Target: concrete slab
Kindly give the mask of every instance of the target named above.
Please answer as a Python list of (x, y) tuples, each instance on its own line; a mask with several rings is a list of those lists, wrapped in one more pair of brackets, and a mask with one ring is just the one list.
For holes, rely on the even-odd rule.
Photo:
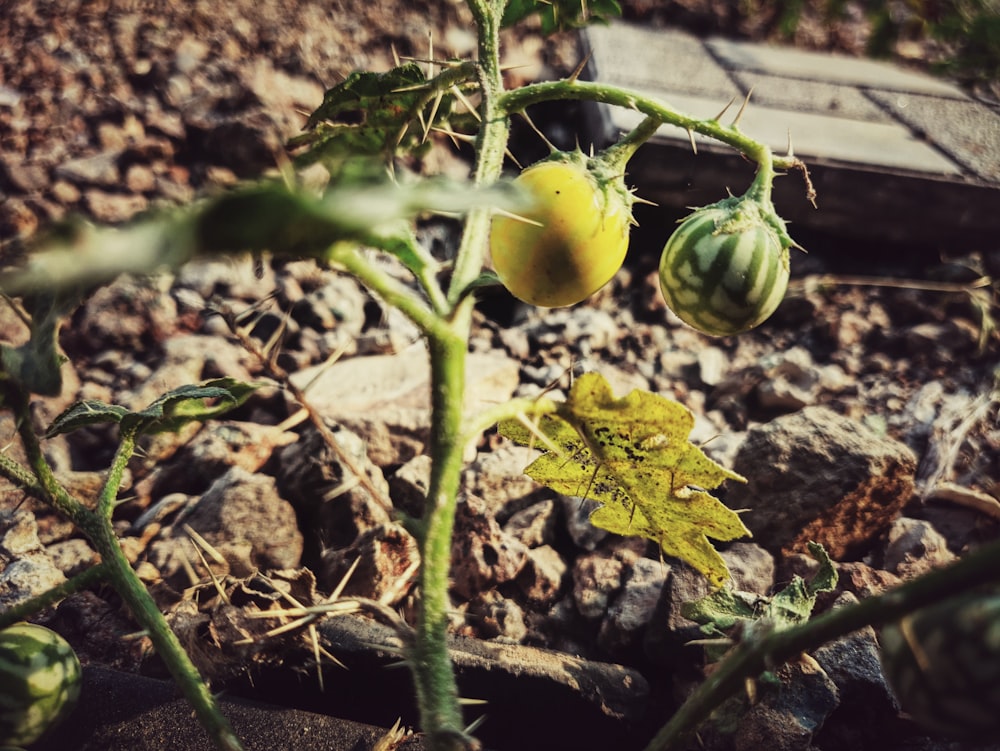
[(894, 115), (896, 119), (909, 125), (913, 131), (933, 140), (936, 146), (965, 167), (986, 181), (1000, 183), (1000, 116), (988, 107), (973, 101), (952, 102), (918, 94), (870, 90), (865, 93)]
[[(796, 154), (805, 159), (821, 157), (825, 160), (838, 161), (939, 175), (962, 175), (962, 169), (924, 141), (916, 139), (908, 129), (895, 122), (876, 122), (839, 118), (832, 125), (830, 116), (753, 105), (752, 99), (740, 122), (740, 130), (769, 145), (776, 153), (786, 153), (790, 137)], [(671, 94), (669, 102), (679, 110), (697, 115), (703, 112), (712, 117), (725, 105), (727, 101), (694, 96)], [(635, 126), (643, 118), (639, 113), (624, 110), (615, 115), (614, 124), (624, 132)], [(689, 143), (688, 133), (673, 126), (664, 126), (660, 131), (665, 138), (675, 138)], [(702, 150), (714, 141), (697, 135), (696, 142)]]
[(687, 33), (674, 30), (652, 29), (626, 24), (593, 25), (586, 31), (592, 48), (601, 52), (599, 58), (592, 58), (598, 80), (614, 80), (624, 86), (647, 90), (673, 91), (720, 98), (724, 103), (733, 97), (741, 97), (744, 93), (697, 38)]
[[(970, 98), (954, 84), (883, 63), (716, 39), (701, 40), (684, 32), (653, 30), (621, 22), (587, 30), (584, 38), (591, 56), (591, 77), (653, 96), (693, 117), (714, 118), (730, 98), (754, 85), (755, 93), (739, 127), (779, 153), (785, 153), (790, 132), (796, 154), (807, 162), (819, 195), (820, 211), (813, 210), (804, 200), (801, 182), (793, 177), (775, 184), (775, 200), (782, 215), (800, 227), (869, 242), (891, 242), (941, 249), (959, 244), (995, 248), (1000, 224), (1000, 113)], [(670, 210), (712, 202), (749, 184), (753, 170), (740, 156), (708, 139), (696, 139), (700, 154), (693, 156), (686, 132), (665, 125), (628, 169), (631, 180), (640, 195)], [(580, 141), (606, 146), (639, 121), (637, 112), (591, 104), (585, 109), (588, 129)]]
[(757, 71), (794, 79), (817, 80), (881, 89), (919, 93), (962, 99), (968, 98), (960, 87), (937, 78), (905, 70), (888, 63), (839, 55), (821, 54), (784, 47), (770, 46), (717, 38), (706, 39), (705, 45), (727, 69)]
[(752, 91), (752, 104), (765, 105), (780, 109), (801, 111), (872, 122), (893, 122), (892, 118), (875, 102), (857, 87), (821, 81), (796, 80), (793, 86), (789, 86), (788, 79), (773, 75), (755, 72), (732, 71), (731, 75), (743, 91)]

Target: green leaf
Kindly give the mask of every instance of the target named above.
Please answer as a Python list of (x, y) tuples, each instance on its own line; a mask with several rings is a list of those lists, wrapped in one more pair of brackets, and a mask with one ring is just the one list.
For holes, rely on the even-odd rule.
[[(771, 630), (784, 630), (805, 622), (810, 618), (819, 593), (833, 591), (837, 583), (837, 573), (833, 563), (823, 547), (815, 543), (809, 543), (809, 550), (814, 559), (821, 565), (808, 583), (796, 575), (782, 590), (770, 597), (727, 589), (721, 589), (697, 600), (683, 604), (681, 612), (684, 617), (702, 625), (702, 631), (709, 636), (724, 636), (736, 626), (740, 626), (738, 633), (745, 634), (749, 632), (748, 624), (755, 623), (759, 626)], [(714, 659), (722, 655), (718, 652), (709, 656)]]
[(23, 302), (24, 308), (30, 317), (30, 338), (25, 344), (18, 346), (0, 345), (0, 382), (9, 379), (25, 392), (47, 396), (57, 396), (62, 390), (61, 366), (65, 359), (58, 351), (58, 329), (63, 318), (79, 304), (80, 294), (76, 288), (59, 290), (42, 287), (36, 293), (25, 296)]
[[(121, 273), (146, 274), (180, 265), (200, 255), (268, 251), (278, 256), (326, 258), (330, 247), (341, 240), (383, 249), (394, 254), (417, 274), (433, 263), (433, 258), (415, 243), (409, 221), (423, 212), (462, 213), (476, 207), (513, 208), (516, 197), (508, 183), (479, 188), (443, 178), (398, 184), (383, 176), (378, 183), (337, 182), (321, 196), (269, 181), (218, 195), (191, 208), (147, 217), (121, 227), (107, 228), (79, 225), (72, 234), (52, 235), (33, 249), (23, 267), (0, 273), (0, 290), (12, 296), (43, 290), (68, 292), (109, 282)], [(24, 356), (46, 354), (43, 339), (33, 336), (35, 351), (19, 352), (3, 349), (5, 370), (12, 377), (29, 366), (39, 368), (42, 361), (24, 362)], [(58, 318), (39, 319), (39, 334), (46, 333), (52, 340)], [(48, 388), (53, 387), (34, 373), (25, 372), (23, 377)]]
[(613, 397), (609, 383), (598, 373), (588, 373), (578, 378), (555, 416), (544, 416), (538, 422), (538, 436), (518, 421), (506, 421), (499, 426), (501, 434), (521, 444), (536, 445), (544, 452), (524, 471), (535, 480), (563, 494), (590, 498), (602, 504), (591, 516), (592, 524), (618, 534), (646, 537), (657, 542), (665, 554), (684, 560), (705, 575), (714, 589), (722, 586), (729, 577), (728, 568), (708, 539), (727, 541), (750, 534), (737, 514), (706, 492), (728, 479), (745, 479), (711, 460), (688, 439), (695, 419), (683, 405), (652, 393), (635, 390), (620, 400)]
[(84, 400), (75, 403), (66, 409), (52, 421), (45, 434), (45, 438), (51, 438), (57, 435), (69, 433), (80, 428), (92, 425), (112, 422), (120, 423), (123, 417), (131, 413), (125, 407), (107, 404), (96, 400)]
[(230, 378), (221, 378), (194, 385), (185, 385), (164, 394), (142, 410), (124, 415), (120, 422), (123, 431), (133, 431), (137, 434), (147, 434), (172, 431), (177, 431), (187, 423), (212, 419), (242, 404), (259, 386), (242, 382)]
[(291, 139), (289, 148), (303, 150), (295, 159), (299, 167), (321, 160), (335, 173), (365, 157), (377, 157), (384, 162), (399, 153), (421, 153), (430, 146), (425, 136), (431, 127), (443, 125), (452, 111), (455, 100), (449, 85), (438, 90), (436, 81), (429, 81), (416, 63), (410, 62), (383, 73), (367, 72), (353, 72), (341, 83), (325, 92), (323, 101), (307, 120), (305, 134)]
[(119, 423), (122, 431), (131, 432), (135, 435), (177, 431), (187, 423), (212, 419), (244, 403), (260, 385), (242, 382), (232, 378), (221, 378), (207, 381), (200, 384), (184, 385), (159, 397), (141, 411), (131, 411), (119, 405), (112, 405), (94, 400), (86, 400), (75, 403), (54, 419), (46, 432), (46, 438), (66, 433), (88, 426), (103, 423)]
[(542, 32), (547, 35), (555, 32), (580, 28), (594, 22), (604, 22), (621, 15), (621, 8), (617, 0), (509, 0), (502, 19), (502, 27), (509, 27), (535, 14), (540, 16)]

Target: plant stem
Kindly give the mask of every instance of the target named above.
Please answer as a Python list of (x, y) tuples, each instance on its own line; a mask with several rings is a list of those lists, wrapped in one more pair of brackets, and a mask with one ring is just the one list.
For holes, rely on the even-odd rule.
[(819, 646), (868, 626), (878, 627), (897, 620), (920, 608), (1000, 579), (1000, 542), (995, 542), (967, 556), (951, 566), (934, 571), (884, 594), (828, 612), (796, 627), (753, 635), (736, 646), (709, 677), (697, 688), (647, 746), (645, 751), (671, 751), (723, 701), (744, 687), (745, 681)]
[(103, 562), (89, 568), (59, 584), (43, 593), (17, 603), (0, 613), (0, 630), (15, 623), (50, 607), (59, 601), (86, 588), (108, 575), (108, 566)]
[(37, 490), (43, 494), (44, 500), (70, 518), (87, 537), (100, 557), (100, 567), (128, 607), (136, 621), (146, 630), (155, 648), (217, 747), (222, 751), (242, 751), (243, 747), (191, 660), (126, 558), (119, 544), (112, 525), (113, 499), (117, 494), (125, 466), (135, 450), (134, 435), (124, 434), (105, 485), (102, 489), (97, 512), (88, 509), (61, 486), (44, 456), (38, 439), (31, 426), (28, 398), (19, 391), (14, 407), (18, 422), (18, 430), (30, 465), (38, 481)]
[(607, 165), (620, 173), (624, 173), (627, 164), (638, 148), (655, 134), (662, 122), (657, 116), (647, 116), (635, 128), (613, 145), (608, 148), (598, 157)]
[(557, 412), (559, 404), (545, 397), (524, 398), (512, 399), (481, 411), (471, 416), (466, 422), (464, 430), (465, 437), (464, 444), (476, 439), (482, 432), (502, 421), (516, 418), (522, 415), (536, 417)]
[[(463, 726), (457, 688), (447, 648), (447, 616), (450, 606), (448, 591), (453, 526), (463, 461), (462, 418), (464, 397), (466, 336), (458, 331), (447, 337), (428, 337), (432, 380), (432, 415), (430, 453), (433, 458), (422, 530), (421, 549), (422, 558), (420, 611), (411, 659), (421, 715), (421, 728), (428, 734), (431, 750), (439, 747), (434, 735), (448, 736), (461, 735)], [(459, 305), (464, 319), (471, 318), (471, 298)]]
[(117, 540), (110, 519), (96, 517), (98, 522), (97, 529), (92, 528), (88, 536), (108, 569), (109, 579), (128, 607), (132, 615), (147, 633), (155, 649), (185, 697), (193, 707), (196, 715), (220, 751), (243, 751), (243, 747), (200, 674), (143, 584), (132, 569)]
[[(499, 60), (499, 29), (504, 3), (497, 0), (471, 0), (469, 4), (478, 26), (481, 100), (480, 107), (481, 126), (477, 135), (476, 148), (477, 159), (473, 182), (478, 186), (493, 184), (501, 173), (509, 132), (508, 114), (499, 107), (499, 100), (503, 93), (503, 83)], [(464, 296), (469, 287), (479, 276), (485, 263), (492, 212), (486, 208), (474, 208), (467, 215), (462, 238), (457, 254), (454, 270), (448, 292), (448, 299), (454, 306)]]
[(408, 317), (425, 335), (443, 335), (448, 331), (448, 327), (441, 317), (428, 307), (423, 300), (409, 288), (371, 263), (353, 241), (344, 241), (333, 246), (328, 253), (328, 258), (354, 276), (370, 290)]
[[(431, 751), (449, 751), (477, 747), (464, 731), (456, 681), (447, 648), (448, 592), (453, 528), (464, 454), (463, 416), (467, 344), (470, 336), (474, 299), (466, 293), (485, 265), (491, 210), (476, 207), (467, 214), (447, 295), (452, 314), (438, 326), (424, 326), (429, 350), (431, 373), (431, 434), (429, 447), (432, 463), (421, 537), (421, 597), (415, 636), (410, 658), (422, 724)], [(497, 99), (504, 88), (499, 63), (499, 28), (504, 6), (503, 0), (468, 0), (478, 30), (481, 124), (476, 143), (477, 160), (473, 179), (478, 187), (496, 182), (502, 168), (509, 129), (508, 117), (497, 109)]]
[[(685, 130), (697, 132), (729, 145), (745, 154), (749, 158), (759, 163), (763, 153), (771, 153), (769, 148), (739, 131), (736, 127), (723, 125), (716, 118), (706, 119), (693, 118), (678, 112), (664, 103), (641, 93), (604, 84), (573, 79), (536, 83), (505, 92), (501, 98), (498, 107), (503, 114), (508, 115), (522, 111), (531, 105), (547, 101), (564, 100), (583, 100), (605, 103), (637, 111), (662, 123), (669, 123)], [(801, 166), (799, 160), (793, 157), (783, 157), (774, 159), (775, 166), (783, 169)]]

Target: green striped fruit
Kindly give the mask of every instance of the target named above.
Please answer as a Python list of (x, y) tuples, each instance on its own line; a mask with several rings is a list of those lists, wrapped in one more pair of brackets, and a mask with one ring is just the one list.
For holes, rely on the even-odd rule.
[(729, 198), (698, 210), (683, 220), (664, 247), (659, 267), (660, 287), (668, 306), (683, 322), (704, 333), (716, 336), (737, 334), (757, 326), (771, 315), (784, 297), (789, 277), (789, 248), (793, 243), (785, 231), (784, 223), (771, 208), (745, 196)]
[(82, 670), (78, 658), (68, 643), (57, 633), (41, 626), (25, 623), (19, 623), (0, 631), (0, 745), (25, 745), (33, 743), (70, 713), (79, 696), (82, 678)]
[(1000, 736), (1000, 593), (986, 594), (978, 593), (948, 600), (921, 610), (881, 630), (880, 641), (883, 670), (903, 709), (917, 722), (929, 730), (960, 739), (995, 739)]

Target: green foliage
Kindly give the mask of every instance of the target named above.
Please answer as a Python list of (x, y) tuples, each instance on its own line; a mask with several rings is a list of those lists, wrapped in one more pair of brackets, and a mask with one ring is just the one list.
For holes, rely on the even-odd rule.
[[(391, 252), (419, 276), (434, 262), (415, 241), (408, 221), (424, 212), (462, 212), (481, 206), (504, 208), (515, 206), (514, 195), (507, 185), (473, 189), (467, 184), (441, 178), (412, 184), (395, 183), (383, 174), (380, 182), (357, 183), (345, 178), (331, 185), (322, 195), (274, 182), (264, 182), (219, 195), (190, 208), (141, 218), (123, 227), (99, 228), (81, 223), (70, 236), (62, 232), (43, 239), (33, 250), (25, 267), (0, 274), (0, 290), (12, 296), (41, 289), (66, 291), (50, 316), (37, 319), (38, 333), (32, 337), (34, 360), (26, 361), (27, 352), (4, 352), (5, 369), (13, 376), (30, 366), (39, 368), (45, 345), (44, 331), (52, 334), (60, 316), (67, 313), (72, 291), (106, 283), (123, 273), (142, 274), (175, 267), (201, 256), (267, 251), (278, 256), (329, 260), (330, 247), (341, 241), (370, 244)], [(36, 380), (40, 387), (54, 388), (49, 381)], [(34, 383), (25, 372), (25, 383)]]
[(416, 63), (408, 62), (385, 73), (353, 72), (341, 83), (326, 91), (322, 104), (312, 113), (305, 126), (306, 133), (289, 141), (289, 148), (301, 150), (295, 160), (299, 168), (320, 160), (335, 173), (367, 157), (376, 157), (387, 163), (399, 153), (424, 153), (429, 146), (427, 135), (432, 128), (445, 126), (453, 112), (456, 99), (454, 87), (474, 79), (474, 67), (458, 65), (446, 72), (438, 82), (429, 81)]
[(62, 387), (60, 368), (64, 358), (57, 352), (57, 334), (62, 318), (78, 305), (78, 296), (71, 290), (63, 294), (52, 292), (41, 292), (24, 296), (23, 303), (25, 311), (30, 317), (30, 339), (24, 344), (18, 347), (0, 343), (0, 388), (6, 381), (27, 393), (49, 396), (60, 394)]
[(594, 525), (622, 535), (643, 536), (658, 543), (665, 554), (682, 559), (704, 574), (714, 588), (721, 587), (729, 576), (727, 566), (707, 538), (726, 541), (750, 534), (738, 516), (702, 488), (714, 489), (727, 479), (745, 479), (711, 460), (688, 439), (694, 423), (693, 415), (683, 405), (652, 393), (635, 390), (616, 400), (607, 381), (598, 373), (586, 373), (577, 379), (556, 414), (541, 417), (536, 431), (516, 419), (500, 423), (501, 434), (523, 445), (537, 445), (544, 452), (524, 471), (535, 480), (563, 494), (594, 499), (602, 504), (590, 517)]
[(94, 400), (86, 400), (75, 403), (54, 419), (46, 433), (47, 438), (73, 431), (83, 427), (104, 423), (118, 423), (123, 431), (135, 435), (177, 431), (187, 423), (212, 419), (244, 403), (259, 386), (228, 378), (220, 378), (207, 381), (197, 385), (185, 385), (164, 394), (140, 411), (131, 411), (119, 405), (112, 405)]
[[(728, 588), (718, 590), (698, 600), (683, 604), (681, 613), (687, 618), (701, 625), (707, 638), (729, 637), (736, 629), (744, 636), (752, 631), (752, 625), (771, 631), (781, 631), (806, 622), (811, 616), (819, 593), (832, 591), (836, 587), (838, 576), (832, 561), (822, 546), (815, 543), (809, 543), (809, 552), (820, 566), (808, 583), (796, 574), (786, 587), (771, 597), (738, 591)], [(709, 650), (710, 658), (717, 659), (722, 656), (722, 651), (717, 649)]]
[(579, 28), (596, 21), (605, 21), (621, 15), (621, 8), (617, 0), (509, 0), (502, 19), (502, 25), (507, 28), (537, 13), (540, 18), (542, 32), (547, 35), (558, 31)]

